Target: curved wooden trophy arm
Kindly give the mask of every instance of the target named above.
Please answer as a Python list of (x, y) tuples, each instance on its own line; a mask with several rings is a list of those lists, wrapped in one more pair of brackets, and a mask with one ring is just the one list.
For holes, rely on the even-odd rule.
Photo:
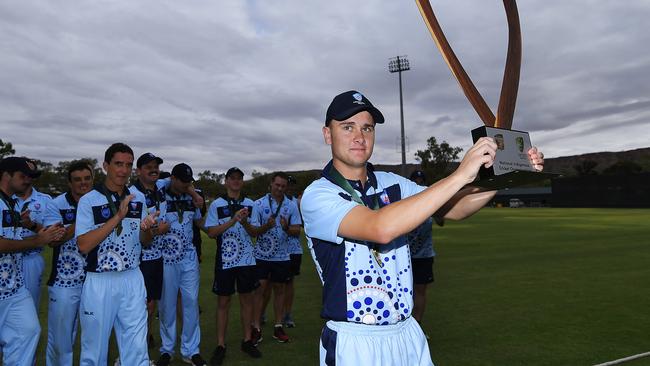
[(503, 0), (507, 18), (509, 34), (507, 55), (501, 91), (495, 124), (494, 126), (500, 128), (511, 129), (517, 97), (520, 75), (522, 48), (521, 32), (517, 7), (515, 0)]
[(509, 27), (509, 36), (508, 49), (500, 98), (496, 118), (487, 104), (465, 71), (446, 38), (432, 10), (429, 0), (416, 0), (420, 12), (436, 44), (452, 73), (459, 83), (462, 90), (479, 116), (486, 126), (510, 129), (515, 109), (519, 81), (521, 61), (521, 34), (518, 14), (515, 0), (503, 0)]

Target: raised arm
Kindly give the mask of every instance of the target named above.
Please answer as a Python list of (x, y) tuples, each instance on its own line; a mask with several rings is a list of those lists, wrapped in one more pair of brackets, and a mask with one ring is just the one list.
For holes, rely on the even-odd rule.
[(466, 185), (474, 181), (481, 166), (490, 167), (493, 163), (496, 150), (496, 145), (492, 139), (482, 137), (466, 154), (457, 170), (452, 174), (417, 194), (386, 206), (378, 210), (372, 210), (364, 206), (359, 205), (353, 208), (345, 215), (338, 228), (338, 236), (384, 244), (390, 243), (394, 239), (411, 231), (441, 208), (451, 199)]
[[(105, 239), (106, 239), (128, 213), (129, 206), (130, 201), (136, 196), (130, 194), (121, 202), (116, 214), (108, 220), (101, 226), (93, 230), (90, 230), (82, 234), (77, 236), (77, 244), (81, 253), (87, 254), (97, 246)], [(92, 218), (92, 209), (90, 205), (82, 204), (80, 203), (78, 210), (88, 211), (84, 212), (82, 217)], [(79, 220), (81, 216), (77, 215), (77, 220)]]

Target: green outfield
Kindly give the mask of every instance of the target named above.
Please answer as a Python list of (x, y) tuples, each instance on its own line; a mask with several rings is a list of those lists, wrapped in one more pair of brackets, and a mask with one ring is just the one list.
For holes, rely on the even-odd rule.
[[(515, 209), (484, 209), (470, 219), (460, 222), (448, 222), (443, 228), (433, 227), (437, 253), (435, 269), (436, 281), (431, 288), (423, 328), (431, 336), (430, 347), (435, 365), (591, 365), (635, 354), (650, 351), (650, 209)], [(241, 336), (237, 298), (233, 298), (225, 365), (256, 364), (260, 365), (285, 364), (304, 366), (318, 364), (318, 339), (323, 322), (319, 317), (321, 285), (308, 252), (303, 259), (302, 275), (297, 278), (297, 295), (294, 316), (298, 327), (287, 331), (292, 340), (289, 344), (275, 343), (270, 336), (272, 326), (267, 324), (263, 331), (265, 340), (259, 346), (263, 354), (262, 360), (251, 360), (238, 349)], [(212, 275), (215, 249), (213, 240), (204, 239), (200, 300), (201, 308), (202, 355), (208, 360), (215, 345), (215, 297), (211, 292)], [(46, 331), (47, 293), (44, 289), (41, 305), (42, 332), (37, 364), (44, 365)], [(632, 366), (650, 364), (649, 358), (625, 364)], [(110, 365), (118, 352), (112, 347)], [(159, 353), (153, 349), (151, 356), (155, 360)], [(48, 263), (51, 251), (45, 250)], [(49, 262), (44, 273), (49, 274)], [(174, 364), (183, 365), (178, 358)]]

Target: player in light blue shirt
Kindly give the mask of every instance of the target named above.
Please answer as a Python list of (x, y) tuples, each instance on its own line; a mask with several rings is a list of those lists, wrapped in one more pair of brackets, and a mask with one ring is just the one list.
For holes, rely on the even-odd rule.
[(44, 226), (61, 225), (67, 229), (64, 236), (60, 241), (50, 244), (53, 248), (52, 261), (52, 270), (47, 284), (49, 296), (46, 359), (46, 365), (73, 365), (73, 350), (76, 337), (82, 287), (85, 277), (85, 257), (79, 250), (75, 236), (76, 209), (80, 198), (91, 190), (93, 186), (93, 174), (92, 167), (86, 161), (77, 161), (70, 165), (67, 172), (69, 191), (60, 195), (48, 203), (44, 220)]
[(261, 357), (261, 352), (256, 348), (252, 338), (251, 323), (253, 319), (253, 292), (259, 285), (255, 269), (255, 259), (253, 255), (253, 245), (251, 237), (257, 234), (259, 223), (256, 217), (249, 217), (253, 210), (254, 202), (242, 195), (244, 173), (238, 167), (232, 167), (226, 173), (225, 177), (226, 195), (219, 197), (212, 202), (208, 210), (205, 225), (209, 237), (216, 239), (217, 249), (215, 261), (215, 273), (212, 291), (218, 296), (217, 321), (217, 345), (210, 360), (211, 364), (221, 364), (225, 356), (226, 349), (225, 339), (231, 298), (236, 289), (239, 295), (241, 320), (243, 332), (243, 338), (240, 349), (255, 359)]
[(36, 172), (34, 164), (25, 158), (17, 157), (8, 157), (0, 160), (0, 212), (1, 216), (0, 237), (0, 345), (2, 345), (2, 364), (6, 365), (29, 366), (33, 365), (40, 332), (40, 325), (31, 295), (24, 285), (22, 270), (22, 256), (21, 251), (41, 247), (63, 237), (64, 229), (58, 225), (47, 228), (41, 228), (36, 235), (23, 240), (21, 236), (21, 220), (19, 208), (12, 197), (16, 193), (27, 189), (29, 176)]
[[(33, 186), (33, 180), (39, 177), (41, 172), (37, 172), (27, 178), (28, 187), (22, 192), (17, 193), (14, 197), (20, 210), (22, 223), (21, 236), (23, 239), (35, 236), (38, 231), (43, 227), (45, 214), (47, 205), (51, 200), (51, 196), (37, 191)], [(23, 274), (25, 282), (25, 286), (30, 292), (34, 301), (36, 310), (38, 314), (40, 300), (42, 277), (45, 265), (44, 260), (41, 254), (43, 248), (35, 248), (23, 252)], [(31, 162), (36, 165), (34, 161)]]
[(134, 184), (129, 187), (130, 192), (135, 194), (140, 193), (145, 197), (147, 211), (151, 214), (158, 212), (157, 224), (152, 228), (154, 235), (151, 245), (143, 247), (140, 267), (143, 277), (147, 294), (148, 330), (147, 342), (150, 349), (154, 346), (154, 337), (150, 330), (157, 302), (161, 299), (163, 275), (163, 262), (161, 250), (163, 235), (169, 231), (169, 223), (165, 221), (166, 208), (165, 193), (164, 189), (156, 186), (160, 171), (159, 166), (163, 163), (162, 159), (148, 152), (138, 158), (136, 164), (136, 174), (138, 178)]
[(181, 295), (182, 313), (183, 319), (180, 346), (181, 355), (184, 361), (196, 365), (204, 365), (205, 361), (201, 357), (199, 348), (200, 342), (199, 310), (198, 306), (199, 284), (199, 264), (196, 250), (193, 244), (193, 225), (196, 221), (199, 226), (203, 226), (201, 211), (194, 205), (193, 198), (190, 194), (190, 188), (194, 180), (191, 167), (183, 162), (173, 167), (170, 178), (156, 182), (159, 187), (165, 187), (167, 208), (164, 220), (170, 224), (170, 230), (162, 237), (161, 250), (164, 264), (163, 277), (163, 285), (159, 310), (161, 340), (160, 357), (155, 365), (162, 366), (169, 365), (176, 343), (176, 331), (177, 301), (179, 290)]
[(110, 333), (114, 328), (122, 365), (149, 366), (146, 338), (147, 330), (146, 294), (143, 277), (139, 269), (142, 244), (149, 245), (153, 236), (152, 227), (156, 222), (157, 214), (149, 215), (145, 207), (145, 198), (140, 194), (130, 194), (126, 185), (133, 169), (134, 154), (131, 148), (123, 143), (115, 143), (105, 151), (103, 166), (107, 176), (105, 180), (79, 199), (75, 229), (77, 244), (82, 254), (87, 254), (86, 277), (83, 285), (80, 303), (81, 343), (81, 366), (106, 365)]
[[(286, 284), (291, 278), (291, 265), (287, 242), (287, 235), (299, 235), (301, 221), (297, 206), (289, 199), (285, 195), (288, 183), (288, 175), (282, 172), (276, 172), (271, 175), (270, 192), (256, 201), (254, 206), (252, 215), (259, 222), (264, 224), (261, 228), (261, 233), (258, 237), (254, 251), (260, 286), (255, 295), (255, 318), (252, 324), (256, 329), (260, 329), (262, 315), (269, 301), (271, 289), (273, 290), (274, 320), (274, 331), (273, 338), (282, 343), (288, 342), (289, 338), (284, 331), (282, 320), (285, 313), (284, 308), (284, 293)], [(271, 286), (267, 286), (270, 281)]]
[[(287, 283), (285, 289), (285, 295), (283, 323), (285, 327), (290, 328), (295, 327), (295, 322), (292, 315), (292, 310), (295, 291), (294, 281), (296, 276), (300, 275), (300, 270), (302, 259), (303, 249), (300, 240), (300, 231), (295, 235), (287, 235), (287, 245), (290, 258), (290, 267), (291, 279)], [(289, 176), (288, 193), (287, 197), (295, 204), (297, 209), (299, 206), (299, 195), (296, 195), (296, 187), (297, 181), (293, 176)]]
[[(430, 217), (451, 199), (456, 203), (447, 209), (444, 217), (448, 219), (462, 219), (477, 211), (494, 196), (495, 192), (484, 192), (477, 188), (464, 187), (474, 180), (481, 166), (491, 166), (497, 146), (491, 138), (481, 138), (467, 153), (457, 170), (431, 187), (422, 187), (402, 177), (390, 173), (376, 172), (368, 162), (373, 152), (376, 124), (385, 122), (383, 116), (365, 96), (356, 91), (349, 91), (335, 96), (327, 111), (323, 133), (325, 143), (331, 146), (332, 160), (324, 169), (322, 178), (314, 182), (305, 190), (301, 203), (301, 210), (310, 249), (323, 284), (323, 304), (321, 316), (328, 320), (321, 336), (320, 353), (321, 364), (414, 365), (432, 365), (429, 349), (424, 334), (416, 321), (412, 319), (412, 279), (409, 248), (404, 236)], [(535, 167), (541, 170), (544, 155), (531, 148), (529, 155)]]

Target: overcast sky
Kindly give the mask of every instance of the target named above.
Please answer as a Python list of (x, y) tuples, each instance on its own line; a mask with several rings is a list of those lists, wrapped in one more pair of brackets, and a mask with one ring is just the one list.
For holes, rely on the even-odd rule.
[[(219, 173), (236, 164), (246, 172), (321, 168), (331, 155), (320, 134), (325, 111), (334, 94), (351, 89), (362, 91), (386, 115), (386, 124), (378, 127), (373, 163), (400, 163), (398, 76), (387, 71), (388, 58), (407, 54), (412, 68), (403, 74), (405, 120), (408, 142), (407, 162), (415, 162), (414, 155), (431, 135), (466, 149), (471, 145), (470, 129), (483, 125), (444, 63), (413, 1), (366, 0), (358, 3), (346, 0), (93, 1), (35, 1), (0, 2), (0, 139), (12, 142), (18, 154), (56, 163), (81, 157), (103, 158), (103, 152), (112, 142), (123, 141), (134, 147), (136, 157), (148, 150), (166, 159), (162, 169), (170, 170), (174, 163), (189, 162), (196, 174), (206, 168)], [(602, 151), (618, 151), (650, 146), (650, 0), (583, 0), (561, 1), (526, 0), (518, 2), (523, 40), (523, 58), (518, 101), (512, 128), (531, 132), (531, 140), (550, 157)], [(454, 50), (489, 105), (496, 111), (508, 38), (502, 1), (468, 0), (456, 1), (432, 1), (432, 6)]]

